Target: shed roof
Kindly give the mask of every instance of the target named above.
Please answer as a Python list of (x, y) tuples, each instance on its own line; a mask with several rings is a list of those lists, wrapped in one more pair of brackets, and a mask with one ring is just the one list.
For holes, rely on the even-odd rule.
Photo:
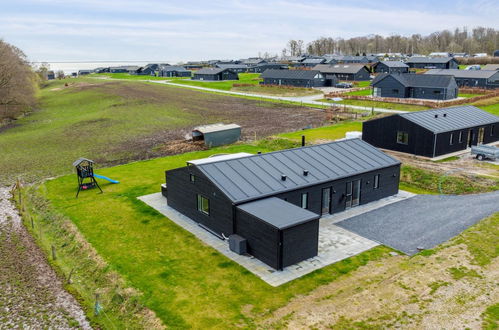
[[(429, 130), (434, 133), (440, 133), (484, 125), (495, 123), (499, 123), (499, 117), (491, 114), (476, 107), (467, 105), (469, 106), (460, 106), (422, 111), (400, 114), (400, 116), (412, 122)], [(435, 116), (439, 116), (436, 119)]]
[(319, 71), (323, 73), (342, 74), (342, 73), (353, 74), (357, 73), (364, 68), (365, 68), (365, 65), (361, 64), (336, 64), (332, 65), (326, 64), (319, 64), (312, 68)]
[(446, 63), (452, 60), (454, 60), (454, 58), (450, 57), (411, 57), (405, 62), (408, 63)]
[(172, 66), (168, 65), (168, 66), (161, 67), (161, 70), (164, 71), (169, 71), (186, 72), (191, 72), (188, 70), (184, 68), (186, 67), (180, 66)]
[(301, 62), (301, 63), (306, 64), (317, 64), (324, 63), (326, 60), (323, 58), (306, 58), (306, 59)]
[(372, 82), (371, 85), (374, 86), (381, 81), (389, 76), (394, 78), (406, 87), (417, 87), (440, 88), (445, 88), (449, 87), (454, 79), (454, 77), (450, 75), (430, 75), (407, 73), (402, 74), (398, 73), (394, 74), (382, 73), (377, 76)]
[(498, 71), (492, 70), (469, 70), (449, 69), (431, 69), (424, 73), (426, 74), (433, 75), (437, 74), (442, 75), (450, 75), (459, 78), (464, 78), (487, 79), (498, 73)]
[[(235, 203), (239, 203), (309, 186), (399, 164), (397, 160), (393, 158), (367, 143), (359, 139), (351, 139), (323, 144), (273, 152), (206, 164), (198, 165), (199, 170), (210, 180), (230, 199)], [(283, 175), (287, 176), (285, 180), (281, 180)], [(310, 171), (304, 176), (304, 170)]]
[(77, 166), (83, 162), (95, 163), (91, 160), (86, 158), (81, 157), (79, 158), (75, 161), (74, 161), (72, 165), (75, 166)]
[(312, 79), (321, 72), (314, 70), (287, 70), (271, 69), (267, 69), (261, 74), (261, 78), (280, 79)]
[(215, 123), (217, 124), (213, 124), (200, 126), (193, 128), (193, 131), (198, 131), (204, 134), (209, 133), (220, 131), (223, 131), (236, 128), (240, 128), (242, 127), (236, 124), (231, 124)]
[(299, 207), (276, 197), (267, 198), (243, 204), (237, 206), (239, 209), (252, 215), (262, 220), (276, 228), (281, 230), (295, 226), (309, 221), (319, 219), (319, 215), (310, 211)]
[(219, 68), (228, 69), (246, 69), (249, 67), (245, 64), (217, 64), (215, 65)]

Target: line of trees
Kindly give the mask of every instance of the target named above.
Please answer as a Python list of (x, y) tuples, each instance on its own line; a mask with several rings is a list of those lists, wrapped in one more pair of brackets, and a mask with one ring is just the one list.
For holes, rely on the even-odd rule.
[(346, 39), (342, 38), (322, 37), (305, 45), (304, 40), (290, 40), (287, 45), (282, 51), (282, 55), (298, 56), (306, 53), (312, 55), (320, 55), (336, 53), (349, 54), (383, 53), (394, 52), (398, 52), (406, 54), (427, 54), (433, 52), (446, 52), (457, 53), (464, 52), (469, 54), (480, 53), (486, 53), (490, 55), (497, 49), (499, 49), (499, 30), (492, 28), (480, 27), (476, 27), (470, 30), (466, 27), (453, 29), (454, 31), (446, 30), (435, 32), (425, 36), (418, 34), (414, 34), (410, 36), (392, 35), (386, 37), (379, 35), (371, 35)]
[(36, 104), (37, 76), (33, 71), (25, 55), (20, 49), (1, 40), (0, 41), (0, 123), (6, 119), (15, 119), (23, 113), (30, 110)]

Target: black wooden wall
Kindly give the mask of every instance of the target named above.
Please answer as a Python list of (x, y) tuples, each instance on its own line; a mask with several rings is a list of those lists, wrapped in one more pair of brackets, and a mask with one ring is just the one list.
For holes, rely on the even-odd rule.
[[(215, 186), (194, 166), (188, 166), (172, 170), (166, 172), (167, 192), (167, 204), (171, 207), (197, 222), (201, 223), (220, 235), (223, 233), (226, 237), (233, 233), (233, 209), (231, 201)], [(206, 215), (197, 210), (197, 194), (201, 194), (210, 200), (210, 215)], [(191, 183), (189, 174), (195, 175), (195, 181)]]
[[(374, 146), (390, 150), (429, 157), (433, 157), (434, 138), (434, 134), (426, 129), (413, 123), (398, 115), (393, 115), (372, 120), (367, 121), (363, 123), (362, 139)], [(409, 134), (408, 144), (406, 145), (397, 143), (397, 131), (403, 131)]]
[(279, 269), (280, 267), (279, 251), (280, 233), (276, 228), (257, 218), (237, 208), (236, 207), (235, 225), (237, 234), (247, 239), (248, 249), (248, 253), (275, 269)]
[(284, 229), (281, 234), (282, 240), (282, 268), (292, 265), (304, 260), (317, 256), (318, 250), (319, 220), (314, 220), (299, 225)]
[[(437, 134), (437, 140), (435, 146), (435, 157), (459, 151), (464, 150), (468, 147), (467, 143), (468, 131), (473, 131), (472, 137), (472, 145), (477, 145), (478, 141), (478, 136), (479, 128), (482, 127), (484, 128), (484, 136), (483, 143), (486, 144), (494, 142), (499, 141), (499, 121), (494, 124), (493, 134), (491, 134), (492, 130), (492, 125), (486, 125), (474, 127), (468, 129), (458, 130)], [(459, 132), (462, 132), (462, 142), (459, 142)], [(453, 133), (453, 144), (450, 144), (450, 137)]]

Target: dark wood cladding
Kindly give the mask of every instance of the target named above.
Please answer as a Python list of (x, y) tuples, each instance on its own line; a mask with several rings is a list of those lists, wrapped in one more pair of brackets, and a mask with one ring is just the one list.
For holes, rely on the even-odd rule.
[[(225, 195), (194, 166), (188, 166), (168, 171), (166, 172), (167, 184), (167, 201), (169, 206), (197, 222), (202, 224), (209, 228), (218, 234), (227, 236), (233, 233), (233, 224), (232, 203)], [(209, 199), (210, 207), (210, 214), (206, 215), (197, 210), (197, 193)], [(195, 181), (191, 183), (190, 178), (191, 173), (195, 177)]]
[(255, 217), (239, 209), (236, 209), (235, 215), (236, 229), (236, 233), (241, 236), (247, 239), (248, 253), (275, 269), (280, 269), (279, 262), (279, 250), (280, 234), (278, 229)]
[(281, 269), (307, 259), (317, 256), (318, 250), (319, 220), (314, 220), (292, 227), (288, 228), (282, 231), (281, 237), (282, 241), (282, 254), (281, 261), (282, 259)]
[[(390, 167), (361, 174), (317, 185), (280, 194), (276, 196), (298, 206), (301, 206), (301, 193), (308, 193), (308, 210), (320, 215), (322, 207), (322, 188), (331, 188), (331, 213), (343, 212), (346, 208), (346, 194), (347, 182), (361, 179), (360, 198), (360, 205), (364, 204), (397, 194), (398, 190), (400, 175), (400, 165), (395, 165)], [(375, 189), (373, 185), (375, 175), (380, 175), (379, 188)]]
[[(486, 144), (499, 141), (499, 123), (472, 127), (463, 129), (434, 134), (434, 133), (400, 116), (390, 116), (368, 121), (363, 123), (363, 130), (362, 139), (374, 146), (381, 148), (432, 158), (459, 151), (465, 150), (469, 147), (468, 140), (468, 132), (471, 132), (471, 145), (478, 145), (479, 128), (484, 128), (484, 134), (483, 143)], [(397, 143), (397, 132), (400, 131), (408, 133), (408, 145)], [(459, 140), (460, 131), (462, 134), (461, 143)], [(452, 144), (450, 137), (453, 133), (453, 140)], [(494, 126), (493, 133), (491, 127)]]

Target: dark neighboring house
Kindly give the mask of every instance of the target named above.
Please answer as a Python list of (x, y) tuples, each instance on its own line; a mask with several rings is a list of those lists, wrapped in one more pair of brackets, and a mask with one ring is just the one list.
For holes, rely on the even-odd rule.
[(248, 72), (253, 73), (261, 73), (269, 69), (278, 70), (288, 69), (288, 66), (283, 64), (277, 63), (263, 63), (261, 64), (257, 64), (253, 66), (248, 67)]
[(238, 80), (238, 73), (230, 69), (214, 68), (204, 68), (194, 72), (192, 79), (195, 80), (220, 81), (223, 80)]
[(54, 71), (48, 71), (47, 74), (47, 80), (54, 80), (56, 78), (55, 75)]
[(353, 63), (366, 64), (370, 62), (366, 56), (359, 56), (345, 55), (347, 56), (343, 56), (343, 57), (341, 60), (342, 63)]
[(381, 61), (376, 64), (374, 68), (374, 72), (379, 73), (408, 73), (409, 71), (409, 66), (406, 64), (400, 61)]
[(182, 66), (185, 66), (183, 67), (189, 70), (195, 70), (202, 69), (204, 67), (205, 63), (201, 62), (188, 62)]
[(458, 63), (456, 59), (452, 57), (433, 57), (435, 58), (427, 57), (411, 57), (405, 62), (410, 68), (423, 69), (458, 69)]
[(357, 81), (365, 81), (370, 80), (370, 71), (365, 65), (361, 64), (337, 64), (331, 65), (325, 64), (321, 64), (314, 67), (313, 70), (318, 70), (326, 76), (326, 79), (330, 79), (334, 75), (338, 80)]
[(265, 71), (260, 75), (263, 80), (260, 84), (265, 85), (281, 85), (312, 88), (313, 87), (320, 87), (325, 86), (326, 80), (323, 74), (318, 71), (314, 70), (278, 70), (270, 69)]
[(453, 76), (445, 75), (435, 75), (413, 74), (409, 73), (403, 74), (391, 74), (381, 73), (372, 81), (371, 85), (373, 88), (373, 96), (383, 97), (406, 98), (413, 98), (437, 100), (447, 100), (456, 98), (458, 94), (458, 86)]
[(326, 62), (326, 59), (322, 58), (305, 58), (300, 64), (300, 66), (307, 67), (313, 67), (318, 64), (321, 64)]
[(147, 64), (146, 66), (142, 67), (139, 68), (136, 72), (137, 75), (144, 75), (155, 76), (157, 71), (159, 70), (160, 65), (158, 64)]
[(481, 67), (481, 70), (499, 70), (499, 64), (486, 64), (485, 66)]
[(499, 141), (499, 117), (482, 110), (473, 106), (458, 106), (454, 107), (428, 110), (394, 115), (371, 120), (364, 122), (363, 127), (362, 139), (367, 142), (377, 147), (431, 158), (467, 149), (473, 145), (485, 144)]
[(97, 73), (108, 73), (110, 72), (110, 68), (108, 67), (101, 67), (94, 69), (94, 72)]
[(260, 58), (247, 58), (249, 59), (244, 59), (240, 61), (242, 65), (243, 64), (244, 64), (248, 66), (253, 66), (261, 64), (263, 64), (267, 63), (267, 60)]
[(110, 73), (127, 73), (129, 72), (127, 68), (123, 67), (110, 67), (109, 70)]
[(186, 69), (182, 66), (172, 66), (168, 65), (170, 66), (160, 66), (158, 73), (159, 78), (160, 77), (191, 77), (191, 71), (190, 71)]
[(169, 206), (188, 217), (218, 237), (230, 237), (235, 234), (246, 241), (247, 252), (275, 269), (281, 269), (317, 255), (318, 247), (319, 217), (335, 213), (397, 194), (400, 174), (400, 162), (358, 138), (255, 155), (244, 153), (214, 157), (187, 162), (187, 166), (166, 171), (166, 186), (162, 190)]
[(447, 69), (432, 69), (425, 72), (425, 75), (449, 75), (454, 77), (458, 86), (461, 87), (470, 87), (485, 88), (490, 89), (499, 88), (499, 71), (493, 70), (469, 70)]
[(495, 50), (493, 54), (494, 57), (499, 57), (499, 50)]
[(84, 75), (88, 75), (92, 73), (94, 71), (90, 70), (79, 70), (78, 72), (78, 76)]
[(216, 64), (217, 69), (218, 68), (225, 69), (229, 69), (235, 72), (240, 73), (244, 73), (248, 71), (248, 66), (245, 64)]

